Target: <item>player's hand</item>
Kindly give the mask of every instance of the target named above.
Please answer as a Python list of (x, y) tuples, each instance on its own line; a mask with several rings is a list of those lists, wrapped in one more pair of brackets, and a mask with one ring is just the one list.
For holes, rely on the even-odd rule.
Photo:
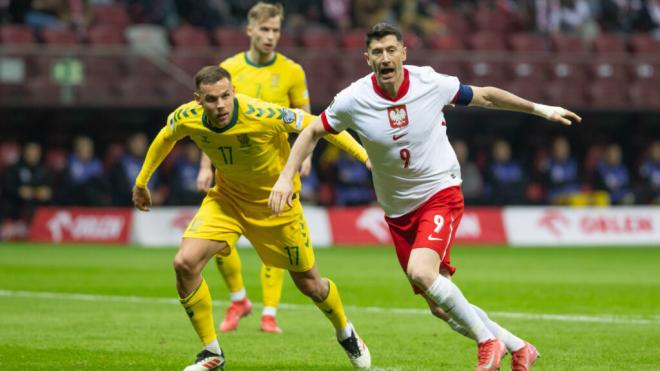
[(213, 170), (208, 167), (200, 167), (200, 169), (196, 181), (196, 189), (200, 192), (208, 193), (213, 179)]
[(365, 165), (370, 172), (372, 169), (372, 165), (370, 159), (367, 159), (366, 163), (365, 161)]
[(312, 155), (309, 155), (309, 156), (305, 158), (301, 164), (299, 171), (299, 175), (302, 177), (306, 177), (307, 176), (311, 173), (312, 163)]
[(268, 204), (274, 214), (278, 215), (283, 212), (286, 206), (292, 207), (293, 193), (293, 182), (291, 179), (287, 179), (280, 176), (276, 183), (273, 187), (269, 196)]
[(138, 209), (142, 211), (146, 211), (146, 212), (150, 211), (150, 207), (152, 204), (151, 196), (148, 188), (142, 188), (137, 186), (133, 187), (132, 195), (132, 199), (134, 206)]
[(533, 113), (543, 117), (550, 121), (558, 122), (564, 125), (570, 126), (574, 122), (579, 123), (582, 121), (581, 117), (573, 112), (562, 107), (556, 106), (551, 106), (540, 104), (534, 104)]

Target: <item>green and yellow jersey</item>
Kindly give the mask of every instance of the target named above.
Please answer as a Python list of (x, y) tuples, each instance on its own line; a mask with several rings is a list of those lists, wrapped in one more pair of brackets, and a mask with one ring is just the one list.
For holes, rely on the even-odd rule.
[(247, 52), (241, 52), (221, 62), (220, 66), (226, 69), (232, 75), (232, 81), (237, 93), (243, 94), (269, 102), (275, 103), (287, 107), (300, 107), (305, 104), (309, 103), (309, 98), (304, 71), (300, 65), (277, 52), (271, 61), (264, 64), (260, 64), (250, 61)]
[[(167, 123), (154, 140), (147, 154), (141, 171), (136, 180), (136, 186), (145, 187), (151, 175), (175, 145), (177, 141), (189, 136), (211, 160), (216, 170), (216, 186), (221, 194), (229, 196), (238, 201), (256, 204), (267, 207), (268, 198), (272, 187), (278, 178), (289, 156), (290, 146), (287, 139), (288, 133), (298, 133), (314, 121), (317, 117), (298, 109), (291, 109), (275, 104), (269, 103), (237, 93), (234, 100), (234, 112), (229, 124), (221, 128), (213, 126), (208, 121), (202, 107), (195, 101), (181, 105), (168, 116)], [(365, 163), (367, 158), (366, 151), (346, 131), (336, 135), (325, 136), (327, 140)], [(294, 192), (300, 191), (300, 181), (297, 174), (294, 181)]]

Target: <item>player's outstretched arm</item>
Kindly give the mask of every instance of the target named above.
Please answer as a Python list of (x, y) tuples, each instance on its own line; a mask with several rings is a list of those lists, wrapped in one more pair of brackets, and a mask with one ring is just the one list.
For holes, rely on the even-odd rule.
[(472, 86), (473, 96), (470, 106), (478, 106), (486, 108), (516, 111), (534, 114), (542, 117), (550, 121), (558, 122), (565, 125), (570, 125), (574, 122), (580, 123), (582, 118), (573, 112), (558, 106), (550, 106), (532, 102), (517, 96), (505, 90), (493, 87), (478, 87)]
[(274, 214), (279, 214), (284, 211), (286, 206), (292, 207), (293, 191), (293, 179), (296, 171), (300, 166), (304, 158), (308, 157), (313, 151), (320, 138), (327, 134), (324, 128), (320, 118), (316, 118), (313, 122), (300, 133), (293, 146), (288, 159), (277, 181), (273, 187), (269, 196), (269, 206)]
[(204, 153), (202, 153), (200, 161), (200, 167), (198, 175), (196, 181), (196, 187), (198, 191), (206, 193), (209, 191), (213, 178), (213, 172), (212, 163), (209, 157)]
[(147, 153), (141, 169), (135, 181), (135, 185), (133, 189), (133, 202), (136, 208), (142, 211), (148, 211), (151, 204), (151, 197), (147, 185), (152, 175), (168, 154), (169, 154), (176, 143), (176, 141), (168, 139), (168, 134), (164, 127), (152, 142)]

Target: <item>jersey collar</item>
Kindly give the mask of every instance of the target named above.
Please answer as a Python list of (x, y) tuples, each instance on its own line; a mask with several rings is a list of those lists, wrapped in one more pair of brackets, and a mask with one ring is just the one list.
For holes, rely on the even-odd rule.
[(276, 60), (277, 56), (276, 52), (273, 58), (273, 59), (263, 64), (260, 64), (256, 62), (251, 61), (248, 56), (247, 52), (248, 51), (244, 52), (244, 58), (246, 63), (251, 66), (259, 68), (262, 67), (266, 67), (274, 64)]
[(393, 98), (391, 97), (378, 85), (377, 80), (375, 73), (371, 75), (372, 84), (374, 91), (380, 96), (388, 100), (395, 102), (405, 96), (409, 89), (410, 82), (409, 77), (409, 73), (407, 69), (403, 67), (404, 78), (402, 83), (395, 97)]
[(229, 124), (223, 127), (219, 128), (214, 126), (209, 123), (205, 112), (203, 113), (202, 118), (202, 124), (208, 129), (214, 132), (218, 133), (222, 133), (232, 128), (236, 124), (237, 120), (239, 107), (237, 98), (235, 97), (233, 102), (234, 106), (234, 110)]

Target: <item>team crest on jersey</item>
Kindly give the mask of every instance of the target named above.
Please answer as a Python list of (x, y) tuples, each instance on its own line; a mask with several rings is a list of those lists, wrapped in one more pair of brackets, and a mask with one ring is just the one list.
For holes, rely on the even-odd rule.
[(250, 140), (247, 134), (239, 134), (241, 135), (237, 135), (237, 139), (240, 144), (240, 148), (247, 148), (251, 146), (250, 141)]
[(388, 107), (388, 117), (390, 124), (391, 128), (399, 128), (407, 126), (409, 122), (406, 107), (404, 104), (399, 106)]
[(277, 87), (279, 84), (280, 79), (280, 75), (278, 74), (272, 74), (270, 84), (271, 82), (271, 87)]
[(291, 110), (287, 109), (282, 109), (282, 119), (285, 124), (290, 124), (294, 121), (296, 117), (295, 113)]

